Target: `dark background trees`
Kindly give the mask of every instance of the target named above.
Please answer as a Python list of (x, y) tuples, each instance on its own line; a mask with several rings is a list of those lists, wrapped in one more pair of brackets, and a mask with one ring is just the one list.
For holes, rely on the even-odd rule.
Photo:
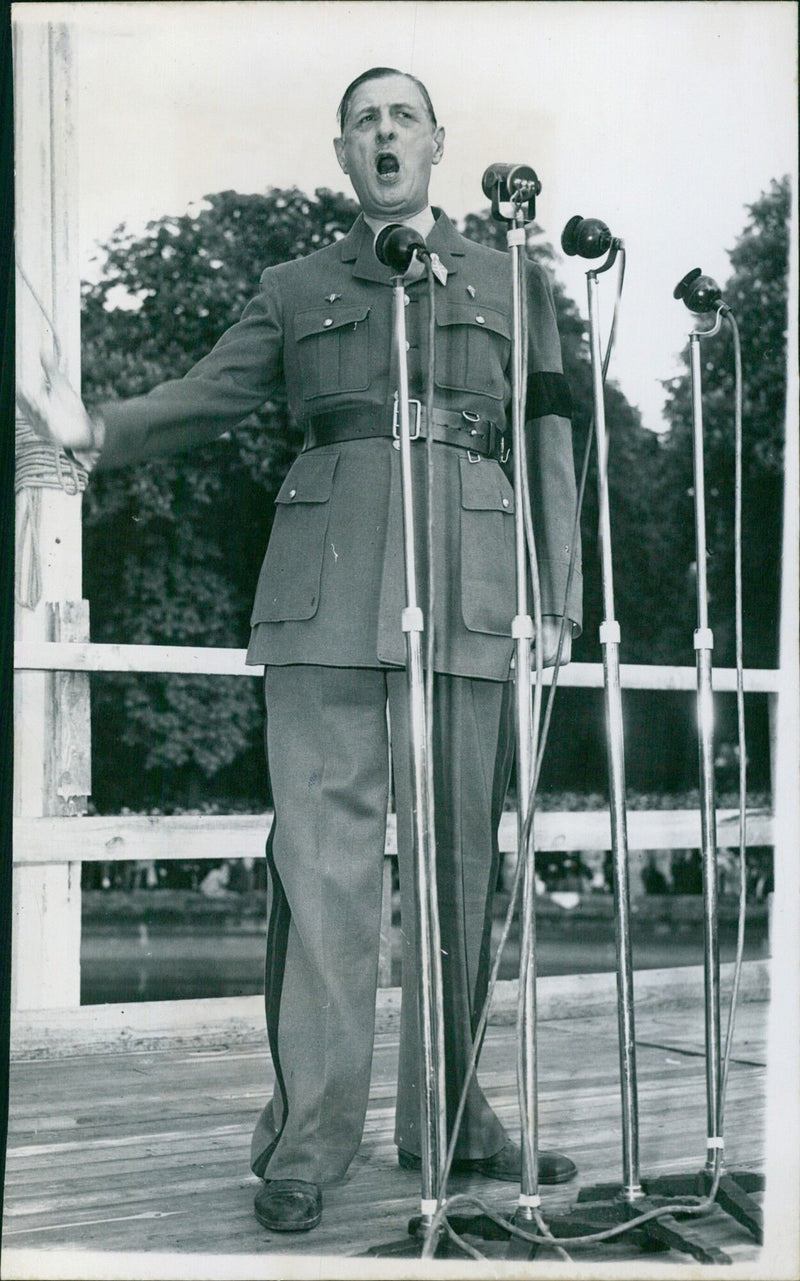
[[(240, 647), (246, 644), (252, 594), (272, 521), (273, 499), (300, 441), (278, 396), (230, 434), (199, 450), (93, 478), (84, 505), (85, 591), (91, 603), (93, 640), (104, 641)], [(138, 394), (167, 378), (181, 376), (239, 316), (264, 267), (310, 252), (347, 232), (357, 207), (341, 193), (272, 190), (263, 195), (215, 194), (194, 213), (155, 221), (141, 237), (118, 228), (107, 246), (102, 279), (83, 288), (83, 387), (87, 401)], [(95, 803), (99, 809), (196, 807), (213, 799), (222, 808), (260, 807), (268, 800), (261, 750), (261, 688), (258, 679), (160, 676), (107, 676), (93, 681)], [(670, 429), (662, 438), (646, 429), (613, 380), (608, 387), (609, 473), (618, 617), (622, 626), (622, 661), (691, 663), (694, 614), (689, 375), (669, 385), (667, 412)], [(745, 354), (747, 662), (758, 667), (774, 662), (780, 556), (781, 439), (785, 390), (786, 264), (788, 249), (788, 183), (777, 183), (750, 209), (750, 221), (731, 256), (733, 275), (725, 292), (740, 321)], [(732, 420), (729, 353), (718, 338), (708, 354), (708, 479), (715, 663), (731, 663)], [(627, 695), (629, 785), (650, 790), (690, 787), (697, 773), (690, 697)], [(606, 768), (601, 698), (596, 693), (562, 690), (544, 780), (545, 787), (603, 790)], [(554, 287), (565, 365), (573, 393), (576, 465), (579, 469), (591, 423), (591, 385), (585, 322), (555, 277)], [(585, 592), (584, 631), (573, 652), (577, 661), (599, 660), (600, 583), (596, 548), (597, 486), (591, 467), (582, 524)], [(504, 232), (487, 214), (469, 215), (463, 230), (471, 238), (504, 247)], [(555, 256), (534, 229), (527, 251), (553, 273)], [(752, 752), (764, 776), (764, 717), (755, 716)]]

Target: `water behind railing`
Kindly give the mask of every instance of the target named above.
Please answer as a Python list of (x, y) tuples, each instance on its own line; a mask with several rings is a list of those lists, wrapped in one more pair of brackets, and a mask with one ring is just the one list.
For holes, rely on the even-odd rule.
[[(194, 919), (185, 910), (187, 895), (181, 895), (181, 912), (169, 891), (153, 891), (130, 895), (89, 893), (85, 895), (81, 964), (81, 1004), (91, 1004), (251, 995), (263, 992), (266, 928), (262, 896), (256, 895), (244, 915), (235, 895), (210, 902), (194, 894)], [(537, 915), (537, 972), (542, 976), (614, 971), (615, 963), (613, 904), (608, 894), (542, 896)], [(634, 969), (645, 969), (702, 964), (703, 956), (702, 898), (698, 895), (650, 895), (633, 901), (631, 936)], [(745, 959), (759, 959), (768, 955), (768, 909), (764, 902), (748, 904)], [(735, 958), (737, 904), (732, 897), (721, 902), (719, 929), (721, 962)], [(519, 960), (519, 931), (515, 921), (504, 956), (500, 977), (508, 980), (517, 977)], [(497, 942), (508, 900), (506, 892), (497, 895), (493, 934)], [(399, 936), (392, 955), (392, 986), (400, 982)]]

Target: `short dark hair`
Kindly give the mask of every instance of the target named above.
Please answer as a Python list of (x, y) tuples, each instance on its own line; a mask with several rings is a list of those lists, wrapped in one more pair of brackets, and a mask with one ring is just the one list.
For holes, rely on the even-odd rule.
[(395, 76), (401, 76), (410, 80), (416, 85), (420, 92), (433, 126), (437, 127), (437, 120), (429, 94), (424, 84), (417, 78), (409, 73), (388, 67), (374, 67), (364, 72), (351, 82), (345, 91), (338, 108), (337, 115), (340, 133), (343, 133), (348, 108), (353, 95), (359, 86), (372, 80)]

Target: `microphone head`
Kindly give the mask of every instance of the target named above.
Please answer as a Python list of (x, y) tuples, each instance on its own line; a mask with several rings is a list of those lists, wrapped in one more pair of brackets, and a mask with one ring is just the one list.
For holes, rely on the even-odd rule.
[(374, 246), (376, 256), (380, 262), (398, 274), (404, 274), (410, 266), (415, 253), (421, 255), (428, 252), (423, 236), (416, 230), (400, 223), (385, 225), (376, 235)]
[(529, 165), (502, 163), (498, 162), (491, 165), (484, 172), (481, 183), (483, 193), (488, 199), (492, 199), (498, 186), (500, 200), (508, 200), (522, 188), (526, 188), (531, 197), (541, 193), (541, 183), (535, 171)]
[(574, 215), (565, 226), (561, 238), (561, 246), (564, 253), (569, 256), (575, 256), (577, 253), (577, 229), (583, 221), (582, 216)]
[(585, 219), (577, 214), (569, 220), (562, 233), (561, 244), (563, 252), (569, 256), (579, 256), (590, 259), (602, 256), (611, 246), (613, 238), (607, 225), (599, 219)]
[(673, 291), (673, 298), (684, 301), (688, 309), (694, 313), (701, 314), (712, 311), (722, 304), (722, 296), (720, 288), (712, 277), (702, 274), (701, 268), (694, 268), (683, 277)]

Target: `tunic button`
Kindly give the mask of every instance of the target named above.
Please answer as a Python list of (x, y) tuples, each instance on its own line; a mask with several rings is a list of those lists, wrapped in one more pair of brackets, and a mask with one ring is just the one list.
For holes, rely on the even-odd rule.
[(296, 489), (292, 489), (289, 493), (289, 497), (292, 499), (295, 497), (297, 492)]
[(409, 305), (411, 300), (410, 299), (409, 295), (405, 294), (404, 295), (404, 305), (408, 306)]
[(502, 504), (504, 508), (508, 508), (509, 504), (509, 499), (504, 497), (502, 500)]
[(333, 322), (332, 318), (326, 318), (323, 323), (325, 328), (326, 327), (330, 327), (333, 323)]
[(481, 324), (485, 324), (485, 318), (482, 314), (477, 314), (475, 318), (477, 323)]

